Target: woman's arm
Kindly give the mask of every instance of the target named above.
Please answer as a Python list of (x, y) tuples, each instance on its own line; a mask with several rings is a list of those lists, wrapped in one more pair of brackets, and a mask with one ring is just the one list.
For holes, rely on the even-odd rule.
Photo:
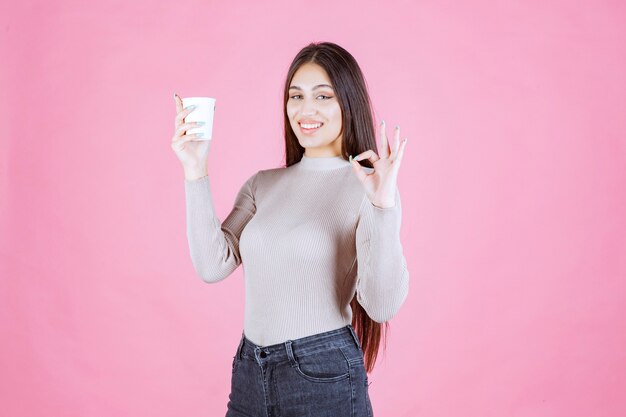
[(401, 214), (401, 202), (398, 188), (396, 188), (395, 206), (387, 208), (380, 208), (372, 204), (365, 195), (360, 208), (360, 213), (356, 233), (357, 271), (357, 300), (373, 320), (380, 323), (390, 320), (398, 311), (407, 297), (409, 285), (409, 275), (400, 238)]
[(239, 190), (232, 209), (222, 224), (215, 212), (208, 175), (195, 179), (185, 179), (187, 230), (188, 244), (193, 265), (197, 273), (203, 281), (210, 283), (219, 281), (230, 275), (241, 263), (241, 258), (239, 250), (239, 240), (243, 229), (256, 212), (256, 206), (254, 192), (257, 172), (248, 179)]

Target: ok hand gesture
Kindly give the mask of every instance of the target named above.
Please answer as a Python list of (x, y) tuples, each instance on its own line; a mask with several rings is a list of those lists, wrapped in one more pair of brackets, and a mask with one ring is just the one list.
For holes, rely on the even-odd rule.
[[(400, 143), (400, 135), (399, 126), (396, 126), (394, 135), (393, 144), (390, 144), (386, 136), (384, 120), (381, 122), (380, 131), (381, 152), (380, 156), (370, 149), (350, 159), (353, 171), (364, 186), (366, 193), (372, 204), (380, 208), (387, 208), (395, 206), (395, 194), (397, 177), (407, 140), (406, 138)], [(356, 160), (370, 159), (375, 170), (368, 175), (362, 167)]]

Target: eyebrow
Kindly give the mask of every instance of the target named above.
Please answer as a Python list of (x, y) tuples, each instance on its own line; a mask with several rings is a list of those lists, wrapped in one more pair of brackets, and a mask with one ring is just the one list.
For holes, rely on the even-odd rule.
[[(313, 90), (314, 90), (321, 87), (328, 87), (332, 89), (332, 86), (327, 84), (320, 84), (315, 86), (314, 85)], [(290, 86), (289, 89), (293, 89), (302, 90), (302, 88), (298, 86)]]

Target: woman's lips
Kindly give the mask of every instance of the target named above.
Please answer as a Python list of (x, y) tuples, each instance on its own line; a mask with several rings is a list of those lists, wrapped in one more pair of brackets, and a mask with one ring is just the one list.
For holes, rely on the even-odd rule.
[(323, 126), (323, 122), (319, 127), (315, 128), (304, 128), (300, 123), (300, 130), (305, 134), (313, 134)]

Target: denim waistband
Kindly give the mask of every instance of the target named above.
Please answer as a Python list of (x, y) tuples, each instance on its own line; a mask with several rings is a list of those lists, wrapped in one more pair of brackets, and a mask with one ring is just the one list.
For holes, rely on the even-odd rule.
[(312, 335), (267, 346), (261, 346), (257, 345), (248, 339), (242, 331), (241, 339), (236, 354), (240, 359), (244, 357), (255, 359), (257, 357), (265, 363), (276, 363), (289, 360), (293, 355), (300, 356), (305, 356), (321, 350), (353, 344), (358, 348), (361, 349), (360, 343), (352, 325), (349, 324), (340, 328), (333, 330)]

